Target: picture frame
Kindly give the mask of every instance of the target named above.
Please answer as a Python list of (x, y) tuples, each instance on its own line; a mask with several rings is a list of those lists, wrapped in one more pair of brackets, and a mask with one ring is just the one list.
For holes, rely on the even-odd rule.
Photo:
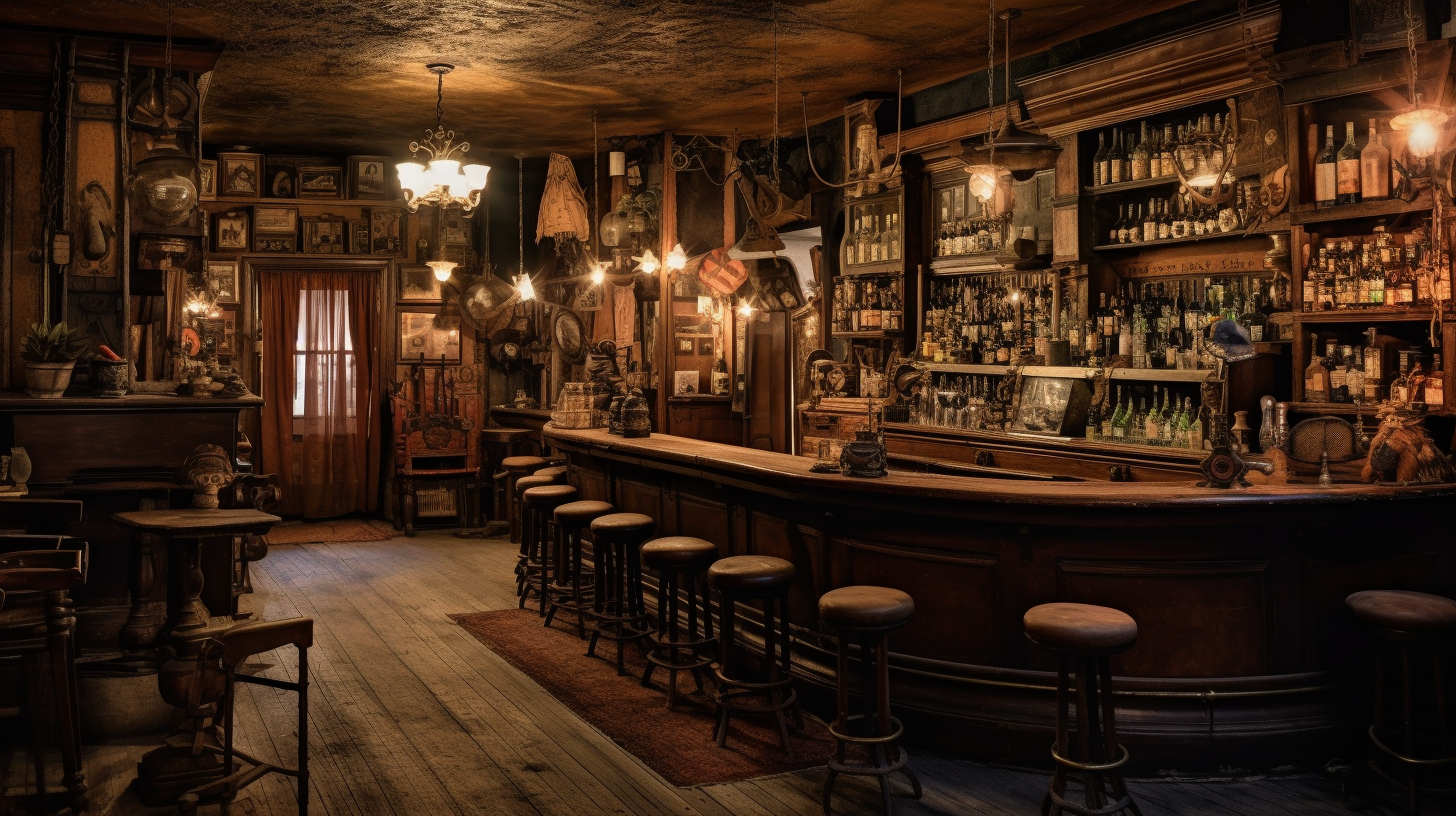
[(441, 315), (438, 310), (400, 310), (399, 315), (399, 337), (398, 360), (402, 363), (417, 362), (422, 354), (426, 361), (440, 361), (442, 354), (447, 363), (460, 361), (460, 320), (458, 315), (452, 316)]
[(214, 160), (201, 160), (199, 164), (199, 200), (212, 201), (217, 199), (217, 180), (218, 162)]
[(713, 339), (708, 338), (706, 339), (700, 339), (698, 346), (698, 356), (715, 357), (715, 343)]
[(253, 252), (271, 254), (298, 254), (298, 234), (275, 235), (255, 234)]
[(693, 338), (679, 338), (677, 344), (677, 350), (679, 354), (686, 354), (690, 355), (694, 353), (695, 345)]
[(329, 215), (302, 217), (302, 242), (301, 249), (303, 254), (328, 255), (337, 255), (346, 254), (346, 242), (347, 220), (341, 217)]
[(347, 250), (349, 254), (364, 255), (369, 254), (370, 238), (370, 228), (368, 219), (348, 219), (348, 241)]
[(371, 240), (370, 254), (378, 256), (400, 257), (405, 254), (405, 230), (403, 210), (396, 208), (372, 208), (367, 211), (370, 222)]
[(354, 155), (347, 158), (348, 182), (348, 195), (349, 199), (372, 200), (384, 200), (390, 198), (388, 170), (391, 158), (383, 156)]
[(223, 324), (223, 329), (221, 338), (217, 345), (217, 351), (220, 355), (224, 354), (229, 355), (233, 354), (236, 347), (236, 342), (238, 310), (234, 308), (223, 308), (220, 319)]
[(432, 270), (428, 266), (422, 265), (398, 264), (398, 300), (408, 302), (440, 302), (442, 298), (442, 283), (435, 278)]
[(343, 190), (343, 169), (339, 167), (298, 167), (296, 189), (299, 198), (340, 198)]
[(243, 152), (219, 152), (217, 156), (217, 194), (221, 197), (235, 197), (256, 198), (260, 197), (262, 174), (262, 154)]
[(231, 210), (213, 214), (213, 250), (217, 252), (246, 252), (250, 246), (251, 230), (251, 214), (246, 210)]
[[(1406, 47), (1407, 35), (1407, 25), (1405, 15), (1405, 0), (1350, 0), (1349, 9), (1352, 39), (1359, 56), (1383, 50)], [(1423, 3), (1411, 3), (1411, 11), (1415, 26), (1414, 36), (1417, 43), (1426, 41), (1426, 9)]]
[(253, 228), (255, 234), (292, 234), (298, 232), (299, 218), (299, 213), (296, 207), (284, 207), (260, 206), (253, 209)]
[(297, 179), (295, 169), (291, 167), (274, 165), (270, 163), (267, 169), (265, 190), (270, 198), (293, 199), (297, 198)]
[(682, 371), (674, 371), (673, 384), (673, 394), (678, 396), (699, 394), (700, 385), (700, 372), (696, 370)]
[(206, 260), (204, 264), (204, 277), (217, 302), (233, 304), (238, 303), (239, 279), (239, 262), (235, 260)]

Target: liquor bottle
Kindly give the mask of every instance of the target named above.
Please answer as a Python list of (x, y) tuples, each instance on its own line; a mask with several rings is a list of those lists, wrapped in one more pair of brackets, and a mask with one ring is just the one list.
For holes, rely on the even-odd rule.
[(1112, 146), (1108, 155), (1108, 173), (1106, 177), (1108, 184), (1117, 184), (1125, 180), (1123, 173), (1125, 157), (1121, 142), (1121, 132), (1114, 128)]
[(1174, 176), (1176, 172), (1174, 164), (1174, 153), (1176, 146), (1174, 139), (1174, 126), (1170, 123), (1165, 124), (1160, 147), (1162, 176)]
[(845, 249), (845, 261), (846, 265), (859, 264), (858, 251), (859, 238), (863, 229), (862, 217), (856, 217), (855, 220), (853, 233), (847, 239)]
[(1124, 205), (1118, 205), (1118, 215), (1117, 219), (1113, 224), (1109, 234), (1108, 243), (1113, 244), (1123, 243), (1125, 238), (1125, 210)]
[(1351, 402), (1361, 404), (1365, 402), (1365, 375), (1362, 349), (1357, 347), (1350, 356), (1350, 364), (1346, 375), (1346, 379)]
[(888, 243), (889, 255), (888, 260), (897, 260), (901, 259), (900, 237), (898, 219), (898, 213), (891, 213), (889, 217), (890, 221), (890, 227), (888, 231)]
[(1145, 120), (1141, 124), (1141, 137), (1139, 142), (1132, 150), (1130, 159), (1131, 163), (1131, 171), (1130, 178), (1134, 181), (1149, 179), (1151, 156), (1148, 141), (1148, 127)]
[(857, 246), (857, 263), (864, 264), (870, 262), (870, 235), (868, 223), (868, 219), (856, 219), (859, 223), (856, 236)]
[(1355, 142), (1354, 122), (1346, 122), (1346, 139), (1337, 155), (1337, 188), (1336, 203), (1341, 205), (1359, 203), (1361, 184), (1361, 156)]
[(1157, 404), (1157, 389), (1155, 388), (1153, 394), (1153, 407), (1145, 416), (1144, 437), (1148, 444), (1156, 446), (1161, 437), (1160, 427), (1162, 419), (1160, 410)]
[(1123, 410), (1122, 395), (1122, 387), (1118, 386), (1117, 402), (1112, 412), (1104, 412), (1100, 437), (1110, 439), (1119, 436), (1121, 416)]
[(1337, 184), (1338, 178), (1336, 152), (1334, 144), (1334, 125), (1326, 125), (1325, 145), (1316, 158), (1315, 175), (1315, 202), (1318, 207), (1334, 206), (1337, 201)]
[(1145, 217), (1141, 219), (1141, 242), (1151, 242), (1157, 240), (1157, 223), (1155, 213), (1155, 200), (1150, 198), (1149, 200), (1147, 213)]
[(1129, 243), (1132, 239), (1131, 234), (1131, 223), (1132, 209), (1133, 205), (1129, 204), (1125, 215), (1120, 220), (1118, 226), (1118, 231), (1116, 243), (1123, 244)]
[(1361, 200), (1368, 201), (1386, 199), (1389, 195), (1391, 152), (1384, 146), (1376, 129), (1376, 120), (1372, 117), (1369, 121), (1368, 139), (1366, 146), (1361, 152)]
[(715, 395), (726, 395), (729, 391), (729, 378), (725, 359), (721, 351), (720, 351), (715, 362), (711, 379), (711, 393)]
[[(1125, 443), (1131, 442), (1134, 411), (1131, 404), (1131, 397), (1129, 393), (1129, 403), (1119, 412), (1119, 419), (1114, 428), (1114, 441)], [(1121, 389), (1119, 389), (1119, 402), (1121, 405)]]
[(880, 217), (877, 213), (871, 220), (872, 225), (869, 236), (870, 256), (870, 262), (879, 262), (883, 260), (883, 236), (881, 230)]
[(1409, 402), (1409, 372), (1407, 367), (1409, 358), (1405, 355), (1400, 355), (1399, 371), (1397, 377), (1393, 379), (1389, 387), (1390, 400), (1394, 402)]
[(1189, 426), (1189, 447), (1194, 450), (1204, 450), (1205, 431), (1203, 421), (1204, 406), (1200, 405), (1192, 415)]
[(1158, 240), (1169, 240), (1172, 236), (1172, 222), (1168, 212), (1171, 199), (1158, 202), (1159, 206), (1159, 210), (1157, 226), (1157, 234)]
[(1327, 367), (1329, 371), (1329, 403), (1347, 403), (1351, 402), (1348, 384), (1347, 367), (1339, 357), (1338, 351), (1329, 357)]
[(1317, 336), (1311, 335), (1311, 361), (1304, 374), (1304, 401), (1314, 403), (1323, 403), (1329, 401), (1330, 387), (1330, 374), (1319, 353)]
[(1247, 300), (1244, 313), (1239, 316), (1238, 321), (1240, 325), (1244, 327), (1249, 334), (1251, 342), (1263, 342), (1265, 331), (1268, 325), (1268, 317), (1263, 312), (1260, 305), (1263, 296), (1256, 294)]
[(1433, 408), (1439, 408), (1444, 406), (1444, 371), (1440, 353), (1434, 355), (1431, 371), (1426, 378), (1424, 389), (1425, 402)]
[(1108, 161), (1108, 150), (1105, 133), (1099, 131), (1098, 138), (1099, 148), (1094, 156), (1093, 167), (1093, 187), (1100, 187), (1107, 183), (1108, 173), (1107, 165)]

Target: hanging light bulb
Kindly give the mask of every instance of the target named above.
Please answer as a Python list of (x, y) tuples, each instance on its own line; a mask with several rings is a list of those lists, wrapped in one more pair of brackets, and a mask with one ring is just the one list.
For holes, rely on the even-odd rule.
[(747, 318), (753, 314), (754, 310), (751, 304), (745, 300), (740, 305), (737, 311), (740, 316)]
[[(1024, 182), (1032, 178), (1036, 172), (1053, 169), (1063, 148), (1054, 140), (1046, 136), (1026, 131), (1012, 123), (1010, 107), (1011, 21), (1020, 17), (1021, 10), (1008, 7), (995, 16), (1006, 23), (1005, 94), (1004, 100), (1005, 118), (999, 130), (984, 143), (979, 144), (973, 139), (962, 140), (962, 146), (968, 148), (977, 163), (998, 165), (1010, 171), (1013, 179)], [(988, 66), (988, 82), (993, 71)], [(989, 36), (994, 43), (994, 29)], [(994, 0), (990, 9), (994, 13)]]
[(686, 267), (688, 260), (683, 247), (680, 242), (674, 246), (665, 259), (665, 264), (668, 269), (675, 272), (681, 271)]
[(653, 274), (659, 269), (660, 263), (652, 251), (649, 249), (644, 251), (643, 256), (633, 256), (633, 260), (639, 261), (637, 270), (649, 275)]
[(592, 284), (600, 286), (605, 282), (605, 275), (608, 264), (601, 262), (593, 264), (590, 279)]
[(1435, 153), (1440, 139), (1440, 132), (1450, 117), (1447, 111), (1423, 104), (1422, 96), (1417, 89), (1419, 76), (1417, 67), (1416, 30), (1417, 26), (1412, 11), (1410, 0), (1405, 0), (1404, 13), (1406, 24), (1406, 44), (1408, 55), (1408, 92), (1411, 98), (1411, 108), (1393, 118), (1390, 123), (1392, 130), (1407, 133), (1407, 148), (1412, 157), (1425, 159)]
[(515, 282), (516, 289), (522, 301), (529, 301), (534, 300), (536, 296), (534, 287), (529, 276), (525, 274), (516, 275)]

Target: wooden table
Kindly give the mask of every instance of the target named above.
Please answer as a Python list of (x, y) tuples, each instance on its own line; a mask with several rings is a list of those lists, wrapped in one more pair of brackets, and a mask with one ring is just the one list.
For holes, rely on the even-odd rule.
[[(112, 519), (140, 531), (144, 536), (161, 539), (167, 546), (169, 580), (167, 594), (167, 617), (159, 636), (173, 638), (180, 654), (190, 653), (193, 638), (189, 634), (208, 627), (210, 612), (200, 598), (204, 584), (201, 560), (202, 541), (208, 538), (265, 533), (282, 519), (276, 516), (253, 509), (187, 509), (117, 512)], [(145, 623), (128, 620), (127, 628)], [(150, 587), (143, 587), (140, 594), (145, 595)]]

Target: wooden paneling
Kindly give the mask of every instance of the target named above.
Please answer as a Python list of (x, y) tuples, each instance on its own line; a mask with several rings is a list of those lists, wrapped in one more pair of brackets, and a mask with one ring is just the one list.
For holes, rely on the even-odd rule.
[(1405, 552), (1349, 553), (1330, 552), (1307, 559), (1302, 570), (1307, 601), (1302, 607), (1305, 651), (1305, 661), (1334, 665), (1357, 665), (1363, 662), (1362, 650), (1352, 649), (1351, 644), (1365, 639), (1344, 606), (1344, 599), (1354, 592), (1374, 588), (1443, 594), (1443, 575), (1441, 554), (1438, 550), (1413, 547)]
[(655, 519), (664, 518), (662, 492), (659, 485), (625, 477), (616, 480), (616, 499), (613, 503), (617, 512), (636, 513), (647, 515)]
[(726, 501), (686, 492), (678, 492), (677, 497), (677, 534), (699, 538), (712, 542), (718, 546), (720, 557), (735, 554), (732, 550), (731, 519), (730, 509)]

